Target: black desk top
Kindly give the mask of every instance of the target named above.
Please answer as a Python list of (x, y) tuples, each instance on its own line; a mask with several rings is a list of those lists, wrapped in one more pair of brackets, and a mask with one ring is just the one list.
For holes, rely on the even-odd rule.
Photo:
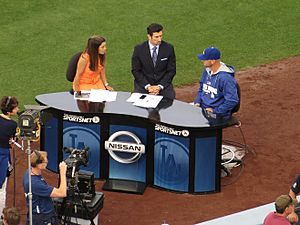
[(126, 101), (130, 96), (131, 92), (118, 92), (117, 95), (116, 101), (112, 102), (98, 103), (89, 102), (87, 101), (75, 100), (73, 95), (68, 92), (59, 92), (57, 93), (49, 93), (36, 96), (36, 101), (39, 103), (61, 111), (67, 112), (95, 113), (114, 114), (118, 114), (132, 116), (149, 119), (157, 123), (161, 123), (176, 126), (194, 128), (219, 128), (231, 126), (237, 124), (237, 119), (233, 117), (228, 119), (218, 118), (217, 119), (209, 117), (202, 109), (181, 101), (176, 100), (162, 99), (157, 108), (153, 109), (149, 109), (133, 106), (131, 102)]

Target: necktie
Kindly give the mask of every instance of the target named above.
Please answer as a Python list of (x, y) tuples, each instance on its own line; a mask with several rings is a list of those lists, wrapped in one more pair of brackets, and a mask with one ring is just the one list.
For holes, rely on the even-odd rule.
[(152, 59), (154, 66), (156, 65), (157, 57), (157, 52), (156, 51), (157, 47), (155, 45), (152, 49), (153, 51), (152, 55)]

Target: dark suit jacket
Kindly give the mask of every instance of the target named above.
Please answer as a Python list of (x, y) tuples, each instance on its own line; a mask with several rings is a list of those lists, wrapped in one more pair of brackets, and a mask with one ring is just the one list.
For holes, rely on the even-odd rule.
[(151, 54), (149, 48), (148, 41), (146, 41), (141, 44), (136, 46), (133, 53), (132, 58), (132, 73), (135, 79), (134, 82), (134, 92), (143, 93), (149, 93), (145, 88), (146, 84), (155, 85), (161, 84), (165, 88), (159, 93), (167, 98), (174, 99), (175, 97), (175, 92), (172, 83), (173, 78), (176, 73), (176, 59), (174, 49), (172, 45), (168, 43), (163, 41), (160, 45), (157, 60), (155, 68), (152, 61)]

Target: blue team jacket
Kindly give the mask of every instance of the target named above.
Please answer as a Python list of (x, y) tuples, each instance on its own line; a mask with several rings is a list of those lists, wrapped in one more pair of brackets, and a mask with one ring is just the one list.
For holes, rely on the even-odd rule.
[(215, 74), (211, 75), (211, 71), (208, 67), (203, 71), (202, 76), (200, 80), (200, 85), (197, 96), (194, 103), (199, 103), (202, 108), (213, 108), (214, 113), (218, 115), (226, 116), (231, 114), (232, 109), (239, 103), (239, 99), (237, 91), (237, 83), (234, 77), (234, 71), (233, 67), (227, 65), (221, 62), (221, 65), (219, 69)]

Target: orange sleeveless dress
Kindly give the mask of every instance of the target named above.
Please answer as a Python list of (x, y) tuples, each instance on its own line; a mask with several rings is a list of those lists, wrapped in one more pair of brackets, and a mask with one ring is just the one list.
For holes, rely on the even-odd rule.
[(84, 53), (80, 56), (87, 60), (87, 63), (85, 68), (80, 78), (79, 86), (79, 90), (86, 90), (97, 89), (101, 89), (105, 90), (106, 89), (105, 86), (100, 78), (100, 74), (104, 67), (100, 64), (100, 60), (98, 60), (98, 69), (95, 71), (90, 70), (89, 65), (90, 67), (90, 58), (88, 54), (89, 53)]

